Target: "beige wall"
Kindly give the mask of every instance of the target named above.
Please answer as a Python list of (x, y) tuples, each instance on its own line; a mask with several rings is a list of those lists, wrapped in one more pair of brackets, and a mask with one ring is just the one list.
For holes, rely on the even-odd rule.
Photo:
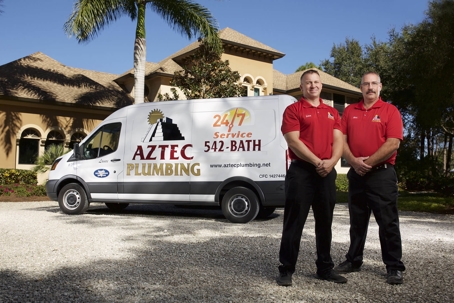
[[(259, 90), (261, 91), (260, 95), (268, 95), (273, 93), (273, 64), (265, 61), (254, 60), (250, 58), (240, 57), (236, 54), (232, 54), (224, 53), (221, 58), (223, 60), (228, 60), (231, 70), (240, 72), (241, 78), (241, 82), (246, 77), (250, 79), (252, 83), (251, 91), (248, 92), (248, 95), (253, 95), (253, 87), (256, 86), (261, 89)], [(264, 85), (257, 86), (257, 82), (262, 83)]]
[[(147, 79), (146, 81), (146, 85), (147, 85), (149, 89), (148, 100), (151, 102), (157, 102), (158, 100), (158, 95), (161, 94), (163, 95), (167, 93), (171, 96), (173, 96), (173, 95), (170, 89), (174, 87), (170, 85), (171, 78), (169, 77), (157, 76), (159, 77), (154, 77), (151, 79)], [(185, 100), (186, 98), (182, 91), (178, 88), (175, 87), (180, 98), (180, 100)]]
[(33, 129), (39, 136), (39, 155), (43, 155), (48, 133), (55, 130), (64, 136), (66, 148), (68, 145), (72, 135), (76, 132), (84, 133), (86, 135), (92, 131), (99, 123), (113, 111), (102, 111), (98, 113), (93, 111), (73, 108), (64, 110), (58, 107), (46, 105), (39, 106), (36, 103), (29, 107), (25, 101), (21, 106), (9, 105), (5, 105), (4, 100), (0, 100), (0, 168), (21, 169), (31, 169), (35, 165), (30, 165), (18, 164), (19, 143), (22, 133), (28, 129)]

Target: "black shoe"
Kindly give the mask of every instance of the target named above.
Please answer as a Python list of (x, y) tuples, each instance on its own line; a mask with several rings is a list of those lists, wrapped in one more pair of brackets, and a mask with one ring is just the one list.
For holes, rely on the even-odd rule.
[(389, 284), (395, 285), (396, 284), (403, 284), (403, 279), (402, 272), (399, 270), (388, 270), (387, 278), (386, 282)]
[(355, 266), (349, 261), (347, 260), (341, 263), (336, 267), (333, 269), (339, 273), (347, 273), (356, 272), (360, 271), (360, 266)]
[(288, 272), (280, 272), (280, 273), (276, 281), (277, 281), (277, 284), (281, 286), (291, 286), (292, 284), (292, 274)]
[(332, 270), (326, 274), (322, 274), (324, 275), (317, 274), (317, 277), (322, 280), (325, 280), (330, 282), (339, 283), (346, 283), (347, 281), (348, 280), (344, 277), (338, 274), (335, 270)]

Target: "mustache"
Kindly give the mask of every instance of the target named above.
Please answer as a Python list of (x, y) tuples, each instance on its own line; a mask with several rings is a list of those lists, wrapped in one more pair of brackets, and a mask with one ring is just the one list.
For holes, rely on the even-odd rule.
[(376, 91), (372, 89), (370, 89), (366, 92), (369, 93), (376, 93)]

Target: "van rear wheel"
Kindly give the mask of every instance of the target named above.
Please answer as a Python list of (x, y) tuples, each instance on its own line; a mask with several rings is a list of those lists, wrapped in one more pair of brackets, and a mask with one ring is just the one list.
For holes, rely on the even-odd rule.
[(63, 187), (60, 191), (58, 196), (58, 200), (59, 206), (62, 211), (67, 214), (80, 214), (84, 212), (88, 209), (89, 204), (86, 193), (82, 186), (76, 183), (69, 183)]
[(247, 223), (255, 219), (258, 213), (260, 208), (258, 199), (255, 193), (249, 189), (244, 187), (235, 187), (226, 192), (222, 200), (222, 211), (224, 215), (230, 222), (235, 223)]
[(129, 203), (105, 203), (106, 206), (111, 210), (115, 211), (119, 211), (123, 210), (128, 207)]

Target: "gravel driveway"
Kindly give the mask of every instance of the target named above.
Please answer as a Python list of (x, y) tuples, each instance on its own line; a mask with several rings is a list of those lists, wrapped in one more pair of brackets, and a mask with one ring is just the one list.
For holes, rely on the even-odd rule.
[[(403, 285), (392, 286), (385, 283), (385, 269), (381, 259), (377, 226), (372, 217), (365, 253), (365, 262), (361, 272), (347, 274), (348, 284), (336, 284), (315, 279), (315, 251), (313, 218), (311, 213), (305, 228), (297, 269), (292, 287), (280, 287), (275, 284), (283, 213), (280, 209), (268, 220), (256, 220), (244, 225), (228, 223), (219, 210), (207, 209), (178, 208), (173, 206), (132, 205), (121, 213), (114, 213), (101, 204), (93, 204), (86, 214), (77, 216), (63, 215), (56, 202), (10, 203), (0, 203), (0, 302), (454, 302), (454, 215), (436, 215), (408, 212), (401, 212), (401, 229), (403, 241), (403, 260), (407, 267)], [(346, 204), (336, 205), (333, 228), (332, 256), (336, 264), (343, 261), (348, 245), (348, 214)]]

